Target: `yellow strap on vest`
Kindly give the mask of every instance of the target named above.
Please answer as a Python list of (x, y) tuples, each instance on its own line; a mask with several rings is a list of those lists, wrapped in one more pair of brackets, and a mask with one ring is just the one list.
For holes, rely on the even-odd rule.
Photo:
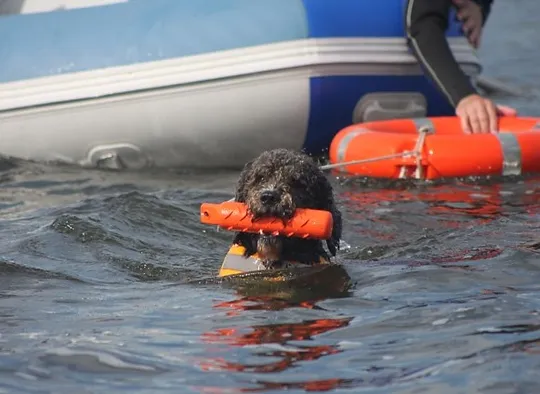
[[(259, 259), (259, 257), (256, 253), (248, 257), (244, 257), (243, 254), (246, 248), (233, 243), (224, 259), (218, 275), (218, 277), (222, 277), (232, 275), (248, 272), (262, 270), (266, 269)], [(329, 262), (325, 259), (321, 257), (320, 264), (328, 264)], [(298, 264), (297, 262), (292, 264)]]

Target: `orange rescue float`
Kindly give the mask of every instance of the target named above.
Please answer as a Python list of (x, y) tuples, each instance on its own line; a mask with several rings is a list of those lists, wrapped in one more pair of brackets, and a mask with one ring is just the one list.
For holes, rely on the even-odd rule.
[(499, 134), (464, 134), (458, 117), (441, 117), (379, 121), (352, 125), (340, 131), (334, 138), (330, 147), (330, 167), (335, 167), (340, 171), (355, 175), (372, 177), (401, 179), (405, 178), (430, 179), (473, 176), (519, 175), (529, 173), (540, 173), (540, 119), (524, 117), (504, 116), (499, 118)]

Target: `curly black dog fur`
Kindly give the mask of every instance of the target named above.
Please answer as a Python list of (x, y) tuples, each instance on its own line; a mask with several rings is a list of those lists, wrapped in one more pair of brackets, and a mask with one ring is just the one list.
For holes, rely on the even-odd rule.
[[(333, 217), (333, 231), (330, 239), (325, 241), (330, 255), (335, 256), (339, 246), (342, 230), (341, 213), (336, 206), (332, 186), (324, 174), (310, 157), (302, 153), (286, 149), (276, 149), (264, 152), (258, 157), (245, 165), (237, 183), (235, 200), (247, 204), (249, 210), (255, 219), (270, 216), (286, 220), (293, 216), (296, 208), (308, 208), (330, 211)], [(267, 268), (280, 268), (285, 261), (294, 261), (306, 264), (318, 263), (321, 258), (329, 258), (322, 241), (318, 240), (240, 232), (236, 234), (234, 242), (245, 248), (245, 256), (249, 256), (257, 252), (261, 260)]]

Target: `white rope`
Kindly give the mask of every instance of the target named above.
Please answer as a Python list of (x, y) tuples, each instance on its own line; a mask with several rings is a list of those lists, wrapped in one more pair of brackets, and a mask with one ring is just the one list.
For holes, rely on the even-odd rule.
[(357, 164), (361, 164), (380, 161), (385, 160), (397, 158), (402, 158), (410, 156), (415, 153), (412, 151), (404, 151), (404, 152), (393, 154), (372, 158), (367, 159), (355, 160), (340, 163), (330, 164), (320, 166), (320, 170), (326, 170), (345, 166)]
[(422, 150), (424, 146), (426, 136), (430, 131), (428, 128), (424, 127), (419, 130), (419, 135), (415, 145), (414, 152), (415, 152), (416, 160), (415, 178), (420, 180), (423, 176), (423, 168), (421, 164), (422, 158)]
[[(406, 158), (412, 156), (416, 158), (415, 179), (421, 179), (423, 175), (423, 168), (421, 164), (422, 158), (422, 151), (424, 147), (426, 137), (432, 130), (428, 127), (424, 126), (419, 130), (419, 134), (414, 148), (412, 151), (408, 151), (372, 158), (355, 160), (332, 164), (323, 165), (319, 167), (322, 171), (351, 165), (369, 163), (398, 158)], [(405, 174), (405, 166), (402, 166), (399, 178), (404, 178)]]

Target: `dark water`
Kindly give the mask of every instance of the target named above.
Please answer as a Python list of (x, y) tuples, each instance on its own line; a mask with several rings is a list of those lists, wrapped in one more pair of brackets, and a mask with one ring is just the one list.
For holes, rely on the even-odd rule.
[[(234, 287), (203, 281), (215, 275), (232, 235), (198, 223), (199, 203), (229, 199), (238, 173), (202, 173), (121, 174), (42, 166), (26, 163), (1, 163), (0, 184), (0, 393), (84, 393), (157, 392), (206, 393), (339, 391), (373, 393), (539, 393), (540, 343), (540, 245), (540, 178), (482, 182), (449, 182), (437, 185), (387, 185), (333, 180), (345, 221), (345, 247), (339, 257), (356, 285), (341, 298), (317, 294), (285, 301), (250, 296)], [(538, 88), (537, 20), (540, 4), (537, 0), (497, 2), (482, 49), (486, 73), (532, 91)], [(499, 102), (516, 106), (524, 115), (540, 116), (539, 99), (500, 97)]]

